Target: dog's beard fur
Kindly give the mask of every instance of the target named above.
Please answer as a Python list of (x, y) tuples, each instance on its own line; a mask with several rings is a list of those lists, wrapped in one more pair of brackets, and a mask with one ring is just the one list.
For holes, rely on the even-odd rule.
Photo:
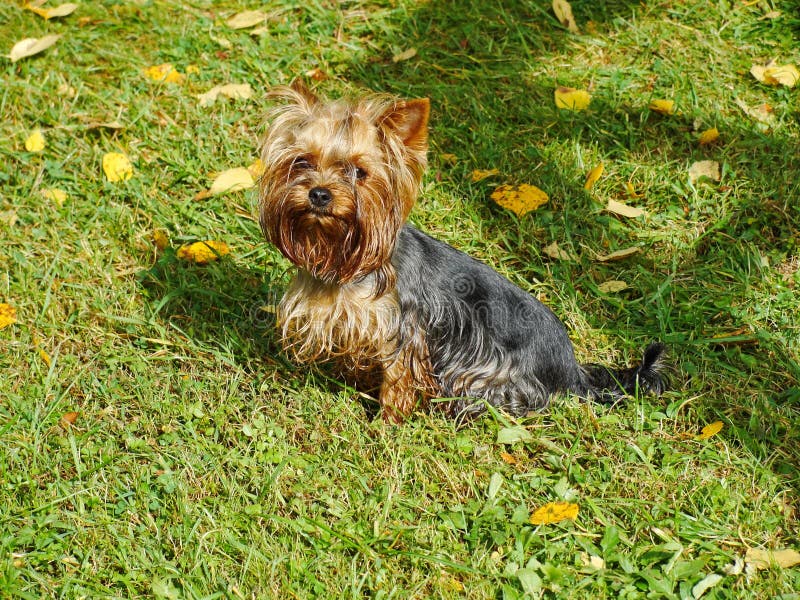
[(272, 95), (285, 102), (272, 112), (261, 155), (266, 169), (260, 183), (260, 219), (265, 234), (300, 271), (279, 305), (278, 322), (285, 347), (301, 362), (332, 359), (372, 391), (378, 391), (384, 418), (399, 421), (421, 401), (438, 395), (456, 399), (442, 405), (451, 416), (461, 418), (481, 413), (487, 403), (519, 416), (545, 406), (552, 395), (563, 391), (606, 402), (640, 391), (662, 392), (665, 383), (659, 371), (663, 346), (650, 345), (640, 366), (618, 370), (578, 365), (564, 326), (547, 307), (485, 265), (405, 224), (419, 191), (426, 160), (428, 100), (401, 101), (374, 95), (354, 101), (323, 102), (302, 86), (277, 89)]

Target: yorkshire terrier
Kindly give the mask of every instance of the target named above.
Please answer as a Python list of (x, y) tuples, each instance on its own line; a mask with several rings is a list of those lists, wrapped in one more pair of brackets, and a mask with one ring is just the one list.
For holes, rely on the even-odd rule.
[(320, 99), (300, 83), (270, 92), (280, 103), (271, 113), (261, 155), (266, 170), (260, 182), (260, 222), (265, 235), (299, 270), (279, 304), (276, 319), (285, 348), (299, 362), (331, 360), (363, 390), (378, 394), (383, 419), (397, 423), (433, 398), (444, 398), (439, 404), (451, 416), (460, 420), (484, 412), (486, 403), (517, 417), (546, 406), (553, 394), (567, 393), (606, 403), (639, 392), (662, 393), (666, 382), (659, 369), (664, 348), (657, 342), (647, 347), (641, 365), (619, 370), (578, 363), (564, 326), (546, 306), (481, 262), (405, 223), (419, 192), (427, 162), (429, 99), (401, 100), (374, 94), (351, 101)]

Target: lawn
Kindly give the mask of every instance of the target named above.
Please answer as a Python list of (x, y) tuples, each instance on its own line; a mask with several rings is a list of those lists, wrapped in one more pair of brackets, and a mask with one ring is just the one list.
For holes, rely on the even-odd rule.
[[(758, 551), (800, 550), (800, 86), (769, 85), (750, 74), (752, 65), (800, 65), (800, 17), (795, 0), (572, 1), (578, 33), (561, 26), (547, 0), (412, 0), (273, 2), (104, 0), (80, 3), (72, 14), (47, 20), (17, 1), (0, 4), (0, 53), (7, 55), (18, 40), (61, 34), (55, 44), (33, 56), (0, 62), (0, 305), (13, 307), (16, 321), (0, 329), (0, 597), (5, 598), (715, 598), (800, 599), (800, 566), (753, 558)], [(567, 324), (581, 361), (620, 365), (637, 361), (647, 342), (660, 338), (667, 346), (673, 390), (659, 398), (641, 396), (611, 409), (561, 397), (545, 412), (517, 421), (492, 413), (460, 429), (439, 414), (418, 414), (398, 428), (375, 421), (376, 405), (321, 370), (293, 365), (279, 350), (271, 309), (291, 275), (290, 265), (263, 239), (255, 217), (256, 190), (205, 194), (220, 171), (254, 164), (269, 102), (266, 90), (299, 77), (331, 97), (371, 90), (432, 99), (430, 170), (412, 219), (420, 228), (481, 259), (542, 300)], [(548, 193), (549, 202), (521, 217), (490, 199), (497, 186), (531, 184)], [(178, 258), (180, 246), (205, 239), (228, 243), (231, 253), (205, 265)], [(537, 526), (529, 521), (534, 510), (554, 500), (578, 505), (576, 518)], [(555, 108), (554, 91), (561, 85), (588, 91), (592, 103), (582, 112)], [(101, 166), (112, 151), (130, 157), (133, 176), (112, 183)], [(251, 85), (252, 95), (204, 103), (197, 96), (228, 83)], [(233, 29), (229, 18), (255, 8), (265, 13), (249, 28)], [(718, 164), (719, 176), (694, 179), (689, 168), (702, 160)], [(172, 64), (175, 82), (150, 78), (148, 67)], [(644, 211), (633, 218), (607, 209), (612, 200)], [(585, 176), (602, 162), (603, 174), (587, 191)], [(36, 129), (43, 134), (43, 149), (25, 146)], [(600, 259), (631, 247), (637, 252), (619, 260)], [(714, 127), (720, 137), (704, 145), (699, 137)], [(653, 100), (674, 100), (673, 109), (659, 112)], [(703, 427), (719, 422), (722, 430), (702, 437)], [(474, 182), (475, 170), (497, 172)]]

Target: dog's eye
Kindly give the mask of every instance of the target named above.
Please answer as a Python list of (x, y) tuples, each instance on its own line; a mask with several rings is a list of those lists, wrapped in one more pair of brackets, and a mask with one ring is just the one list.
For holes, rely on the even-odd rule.
[(299, 157), (294, 160), (291, 167), (295, 170), (306, 170), (311, 169), (314, 167), (312, 162), (308, 159), (304, 157)]
[(355, 178), (359, 180), (362, 180), (366, 178), (368, 174), (364, 169), (359, 167), (355, 167), (354, 172)]

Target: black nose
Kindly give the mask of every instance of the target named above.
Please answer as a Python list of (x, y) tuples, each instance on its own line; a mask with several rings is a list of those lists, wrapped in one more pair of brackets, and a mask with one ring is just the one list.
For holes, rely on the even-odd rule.
[(310, 190), (308, 194), (310, 203), (315, 207), (322, 208), (328, 205), (332, 200), (332, 194), (327, 188), (319, 187), (315, 187)]

